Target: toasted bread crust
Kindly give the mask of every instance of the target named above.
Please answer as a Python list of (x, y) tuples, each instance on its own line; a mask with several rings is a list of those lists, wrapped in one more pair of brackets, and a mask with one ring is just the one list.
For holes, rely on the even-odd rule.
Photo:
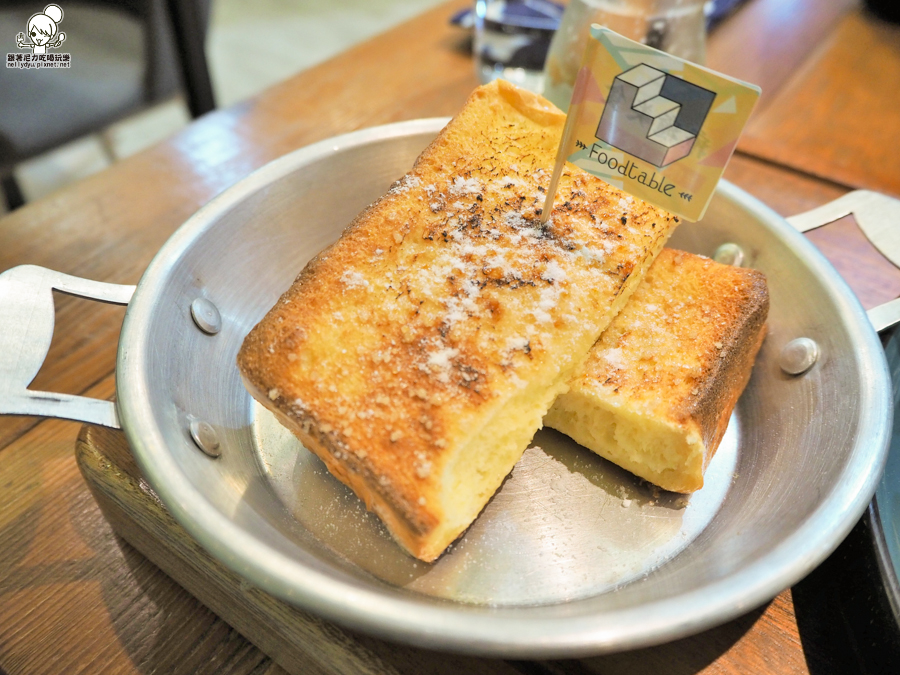
[[(666, 248), (650, 268), (642, 285), (593, 348), (583, 372), (572, 380), (570, 392), (559, 400), (545, 423), (573, 436), (580, 435), (571, 418), (558, 413), (569, 404), (565, 396), (578, 397), (578, 406), (595, 406), (640, 418), (683, 436), (682, 454), (673, 453), (666, 468), (644, 466), (639, 456), (614, 456), (604, 440), (590, 448), (607, 458), (625, 464), (634, 473), (666, 489), (679, 492), (693, 492), (703, 486), (703, 472), (718, 448), (737, 400), (749, 381), (755, 357), (764, 339), (769, 300), (765, 277), (761, 272), (722, 265), (701, 256)], [(699, 452), (699, 457), (684, 456)]]
[[(697, 394), (685, 399), (680, 409), (672, 408), (675, 419), (692, 419), (696, 421), (706, 450), (704, 468), (713, 457), (726, 431), (732, 411), (750, 379), (756, 357), (763, 343), (767, 330), (766, 322), (769, 308), (769, 295), (764, 273), (755, 270), (728, 267), (734, 278), (734, 284), (723, 274), (713, 286), (718, 295), (718, 307), (725, 329), (720, 332), (718, 341), (708, 339), (701, 345), (705, 358), (698, 381), (702, 383)], [(701, 261), (705, 268), (712, 267), (708, 262)], [(719, 349), (714, 342), (720, 342), (723, 346)], [(722, 270), (716, 267), (717, 275)]]
[[(502, 82), (476, 89), (463, 110), (419, 157), (411, 171), (353, 221), (337, 243), (314, 258), (267, 315), (247, 336), (237, 359), (247, 387), (380, 516), (396, 539), (412, 554), (424, 560), (435, 559), (478, 513), (461, 518), (448, 507), (459, 462), (473, 462), (468, 444), (492, 425), (507, 426), (511, 408), (517, 406), (526, 441), (511, 434), (503, 465), (490, 469), (497, 474), (472, 496), (479, 511), (527, 443), (556, 391), (561, 391), (675, 227), (677, 218), (632, 198), (572, 166), (565, 171), (550, 224), (541, 227), (538, 219), (565, 116), (539, 97)], [(542, 409), (525, 405), (531, 391), (550, 398)]]
[[(275, 415), (279, 422), (294, 434), (304, 446), (318, 456), (333, 475), (350, 488), (364, 501), (367, 509), (377, 514), (392, 534), (405, 549), (412, 552), (421, 550), (421, 537), (435, 526), (433, 520), (424, 510), (416, 510), (406, 505), (400, 495), (379, 489), (377, 478), (367, 464), (351, 453), (340, 453), (340, 459), (336, 456), (339, 452), (329, 440), (329, 436), (321, 432), (305, 419), (301, 422), (296, 417), (287, 415), (277, 406), (270, 403), (265, 406)], [(264, 401), (267, 397), (244, 378), (244, 384), (257, 400)]]

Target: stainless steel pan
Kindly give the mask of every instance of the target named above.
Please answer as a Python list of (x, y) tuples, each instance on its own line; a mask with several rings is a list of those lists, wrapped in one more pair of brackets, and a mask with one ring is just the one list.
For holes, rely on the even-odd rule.
[[(0, 308), (6, 328), (0, 340), (0, 412), (62, 417), (123, 428), (147, 480), (180, 523), (210, 552), (252, 584), (324, 617), (386, 638), (439, 649), (515, 658), (576, 656), (657, 643), (701, 630), (757, 607), (805, 575), (837, 546), (869, 503), (885, 461), (892, 419), (891, 388), (883, 349), (866, 313), (827, 261), (784, 219), (731, 184), (722, 183), (704, 221), (680, 226), (671, 245), (707, 255), (739, 247), (745, 264), (767, 272), (771, 294), (770, 332), (703, 490), (690, 498), (657, 493), (553, 431), (541, 431), (508, 480), (468, 532), (434, 565), (406, 557), (352, 495), (253, 402), (242, 386), (234, 362), (240, 343), (312, 255), (336, 239), (351, 218), (405, 172), (445, 120), (420, 120), (365, 130), (305, 148), (273, 162), (214, 199), (174, 234), (154, 259), (136, 288), (82, 281), (34, 267), (17, 267), (0, 276)], [(51, 288), (128, 306), (119, 346), (116, 404), (26, 390), (47, 351), (53, 323)], [(852, 209), (871, 227), (869, 212), (886, 204), (864, 192), (796, 223), (826, 222)], [(784, 355), (785, 346), (803, 336), (817, 348)], [(796, 356), (814, 361), (804, 374), (787, 375), (779, 363), (800, 370)]]

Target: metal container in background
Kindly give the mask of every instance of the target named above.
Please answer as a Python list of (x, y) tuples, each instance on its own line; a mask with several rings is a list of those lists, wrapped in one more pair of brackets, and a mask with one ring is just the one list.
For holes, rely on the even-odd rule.
[(574, 84), (586, 47), (591, 24), (599, 24), (633, 40), (695, 63), (705, 64), (706, 29), (703, 0), (571, 0), (564, 13), (559, 27), (551, 42), (544, 68), (544, 83), (543, 95), (564, 111), (568, 109)]

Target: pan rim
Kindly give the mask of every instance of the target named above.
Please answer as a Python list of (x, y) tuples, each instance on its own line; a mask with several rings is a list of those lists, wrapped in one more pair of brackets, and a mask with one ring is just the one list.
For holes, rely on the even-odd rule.
[(483, 656), (513, 658), (553, 658), (585, 656), (655, 644), (689, 635), (731, 619), (761, 605), (806, 575), (839, 545), (869, 504), (887, 458), (893, 404), (886, 361), (878, 338), (856, 298), (825, 258), (778, 214), (732, 184), (722, 181), (719, 188), (723, 197), (754, 213), (760, 221), (779, 224), (774, 234), (800, 253), (819, 279), (832, 286), (858, 350), (865, 387), (859, 427), (864, 430), (848, 453), (854, 459), (843, 471), (855, 480), (839, 481), (830, 497), (796, 530), (768, 553), (737, 573), (683, 594), (635, 607), (546, 620), (540, 617), (540, 607), (491, 608), (440, 601), (412, 606), (410, 599), (338, 580), (283, 555), (231, 522), (195, 489), (166, 449), (163, 432), (146, 412), (151, 399), (143, 365), (147, 348), (146, 332), (156, 299), (164, 292), (166, 278), (176, 260), (215, 222), (215, 217), (268, 184), (323, 156), (362, 144), (416, 134), (437, 133), (448, 120), (437, 118), (396, 123), (349, 133), (302, 148), (269, 163), (217, 196), (181, 226), (149, 264), (125, 316), (117, 361), (118, 409), (122, 425), (142, 472), (175, 519), (220, 562), (272, 595), (340, 624), (388, 639), (423, 647)]

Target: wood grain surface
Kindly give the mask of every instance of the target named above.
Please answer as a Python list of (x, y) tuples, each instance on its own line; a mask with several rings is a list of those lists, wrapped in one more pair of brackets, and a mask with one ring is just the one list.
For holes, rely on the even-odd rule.
[[(447, 25), (450, 14), (469, 3), (461, 0), (446, 4), (299, 75), (238, 106), (206, 115), (170, 140), (0, 219), (0, 271), (28, 262), (103, 281), (135, 283), (163, 241), (202, 204), (267, 161), (311, 142), (366, 126), (406, 119), (454, 114), (476, 83), (464, 33)], [(0, 669), (5, 675), (76, 673), (283, 673), (281, 668), (112, 531), (78, 470), (73, 450), (79, 426), (68, 422), (0, 416)], [(335, 664), (382, 665), (397, 672), (448, 672), (449, 663), (474, 672), (671, 673), (807, 673), (806, 650), (816, 649), (798, 629), (790, 589), (766, 606), (703, 635), (651, 649), (587, 660), (542, 663), (462, 662), (429, 653), (423, 655), (365, 638), (351, 642), (346, 631), (310, 619), (316, 641), (278, 659), (311, 672), (334, 672)], [(800, 86), (794, 72), (818, 73), (818, 62), (841, 73), (825, 49), (838, 30), (869, 36), (868, 55), (894, 49), (892, 31), (872, 30), (863, 16), (844, 17), (850, 0), (799, 0), (791, 1), (753, 0), (711, 36), (709, 65), (766, 85), (768, 100), (761, 114), (778, 134), (776, 110), (785, 91), (799, 108), (828, 112), (818, 89)], [(47, 361), (33, 388), (106, 397), (113, 395), (113, 369), (122, 309), (58, 295), (56, 334)], [(726, 177), (786, 215), (817, 206), (858, 184), (829, 164), (835, 157), (820, 156), (822, 170), (788, 161), (752, 144), (730, 164)], [(873, 254), (853, 238), (853, 226), (843, 222), (825, 229), (825, 247), (867, 306), (897, 292), (898, 280), (876, 271)], [(891, 163), (895, 149), (885, 142), (873, 144), (871, 156)], [(866, 128), (893, 128), (880, 107), (868, 119)], [(105, 432), (104, 447), (124, 451), (117, 433)], [(152, 537), (132, 533), (153, 558)], [(860, 57), (855, 66), (875, 73), (879, 65)], [(97, 476), (114, 463), (96, 455)], [(768, 29), (798, 44), (775, 44)], [(125, 531), (139, 520), (114, 521)], [(214, 593), (205, 600), (225, 613)], [(186, 564), (179, 574), (198, 574)]]
[[(0, 668), (7, 673), (184, 673), (230, 673), (245, 675), (276, 675), (270, 660), (177, 585), (148, 560), (118, 539), (100, 512), (77, 469), (72, 443), (79, 427), (72, 422), (46, 421), (36, 426), (32, 433), (6, 446), (0, 456)], [(114, 392), (113, 378), (109, 375), (86, 393), (105, 398)]]
[(895, 144), (900, 135), (900, 27), (881, 21), (857, 9), (844, 16), (838, 25), (750, 123), (739, 146), (743, 151), (847, 186), (871, 189), (900, 197), (900, 153), (886, 151), (885, 144)]
[(782, 90), (783, 86), (795, 73), (797, 68), (819, 45), (848, 11), (859, 7), (861, 0), (755, 0), (744, 7), (734, 16), (717, 28), (709, 43), (707, 54), (707, 65), (716, 70), (759, 86), (763, 90), (755, 114), (766, 108)]

